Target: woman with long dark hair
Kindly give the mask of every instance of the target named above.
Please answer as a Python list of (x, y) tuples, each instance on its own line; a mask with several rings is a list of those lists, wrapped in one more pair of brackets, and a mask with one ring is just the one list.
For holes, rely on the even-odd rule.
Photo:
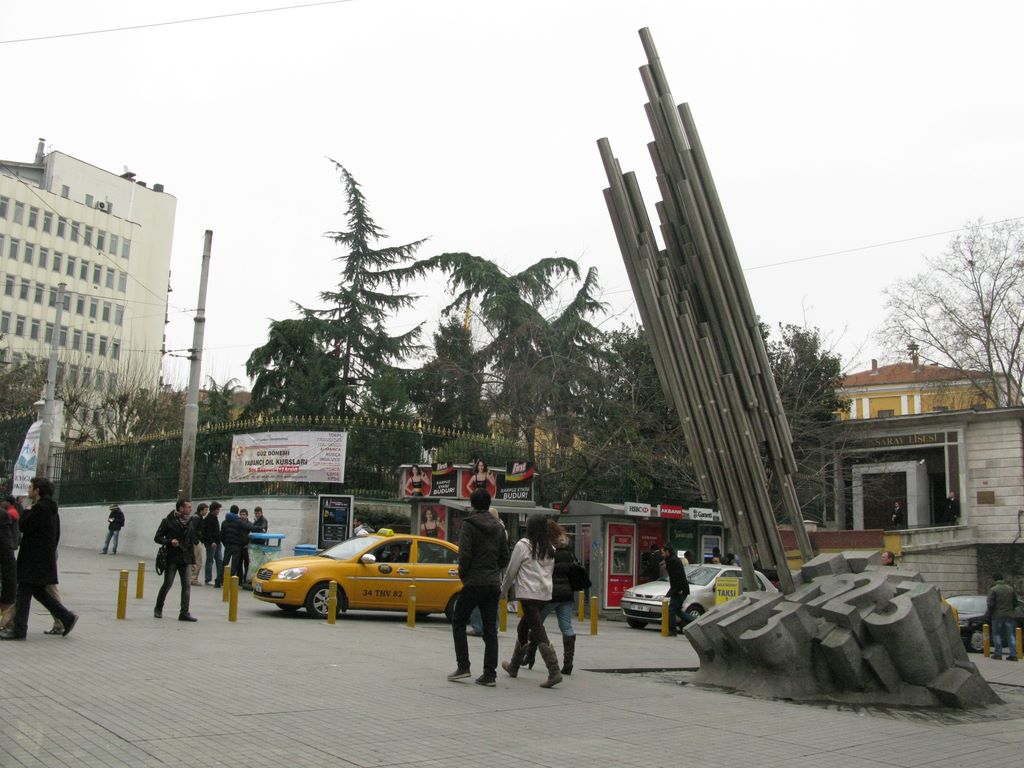
[(540, 686), (548, 689), (561, 682), (562, 678), (556, 653), (548, 639), (541, 616), (545, 604), (551, 599), (552, 593), (555, 548), (551, 540), (546, 516), (532, 513), (527, 520), (526, 536), (518, 541), (513, 549), (501, 589), (503, 597), (514, 585), (516, 597), (522, 607), (523, 615), (517, 628), (517, 637), (511, 660), (502, 664), (503, 669), (512, 677), (516, 677), (525, 657), (532, 633), (548, 671), (548, 678)]

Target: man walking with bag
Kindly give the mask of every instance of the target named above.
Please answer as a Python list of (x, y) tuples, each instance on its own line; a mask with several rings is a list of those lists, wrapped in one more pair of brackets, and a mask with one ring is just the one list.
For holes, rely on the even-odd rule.
[(190, 571), (194, 558), (193, 527), (190, 522), (193, 507), (189, 500), (179, 499), (174, 510), (160, 523), (154, 540), (166, 549), (167, 561), (163, 583), (159, 591), (154, 611), (154, 618), (161, 618), (165, 599), (173, 583), (175, 575), (179, 577), (181, 589), (179, 620), (189, 622), (198, 621), (189, 613), (190, 599)]

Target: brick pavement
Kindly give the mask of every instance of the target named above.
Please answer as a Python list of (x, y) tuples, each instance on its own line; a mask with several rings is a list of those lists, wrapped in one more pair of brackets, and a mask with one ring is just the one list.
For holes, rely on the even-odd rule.
[[(581, 624), (575, 674), (551, 691), (536, 686), (545, 677), (540, 665), (512, 680), (500, 673), (496, 689), (444, 680), (454, 663), (448, 624), (434, 616), (410, 630), (398, 614), (349, 614), (333, 626), (258, 603), (246, 592), (240, 596), (238, 623), (230, 624), (219, 589), (193, 587), (192, 611), (201, 621), (189, 625), (176, 620), (177, 586), (169, 597), (163, 621), (151, 617), (158, 582), (150, 569), (145, 600), (135, 600), (133, 572), (126, 621), (115, 620), (118, 568), (134, 568), (136, 558), (101, 556), (89, 550), (61, 549), (62, 592), (69, 607), (81, 614), (80, 624), (68, 638), (44, 636), (50, 619), (37, 610), (31, 616), (28, 641), (0, 643), (0, 680), (5, 696), (0, 722), (0, 768), (70, 766), (447, 766), (667, 766), (753, 762), (760, 768), (818, 766), (1006, 766), (1020, 763), (1024, 734), (1024, 665), (973, 657), (1008, 704), (976, 712), (893, 711), (882, 708), (799, 705), (758, 700), (683, 684), (697, 659), (686, 640), (661, 638), (655, 630), (636, 631), (619, 622), (604, 622), (596, 638)], [(470, 640), (475, 673), (480, 673), (482, 642)], [(668, 670), (629, 674), (596, 672), (613, 669)], [(504, 658), (512, 646), (507, 634), (500, 639)]]

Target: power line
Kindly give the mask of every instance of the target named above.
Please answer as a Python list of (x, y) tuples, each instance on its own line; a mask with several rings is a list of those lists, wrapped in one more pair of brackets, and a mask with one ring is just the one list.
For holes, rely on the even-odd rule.
[[(773, 267), (798, 263), (834, 256), (847, 254), (893, 245), (901, 244), (929, 238), (963, 232), (964, 228), (960, 227), (956, 229), (937, 232), (847, 249), (835, 251), (789, 260), (753, 266), (745, 267), (743, 271), (751, 271)], [(1024, 217), (1013, 217), (980, 225), (985, 228), (1022, 220)]]
[(322, 2), (309, 3), (297, 5), (234, 12), (201, 17), (194, 17), (183, 19), (93, 30), (40, 36), (5, 40), (0, 40), (0, 45), (42, 41), (75, 37), (87, 36), (170, 26), (230, 18), (295, 10), (353, 2), (355, 0), (326, 0)]

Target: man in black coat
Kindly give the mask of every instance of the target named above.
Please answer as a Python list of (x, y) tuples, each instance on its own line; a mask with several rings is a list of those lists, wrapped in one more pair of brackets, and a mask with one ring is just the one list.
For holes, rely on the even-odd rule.
[(47, 585), (58, 584), (57, 563), (57, 544), (59, 536), (59, 523), (58, 506), (53, 499), (54, 485), (47, 477), (35, 477), (30, 480), (28, 496), (33, 506), (21, 516), (20, 525), (22, 539), (18, 555), (18, 585), (14, 624), (10, 629), (0, 631), (0, 640), (25, 640), (32, 597), (41, 603), (63, 626), (63, 636), (69, 635), (77, 622), (78, 616), (69, 610), (55, 597), (47, 591)]
[(219, 512), (222, 506), (220, 502), (215, 501), (210, 504), (208, 514), (203, 518), (202, 538), (205, 548), (205, 584), (209, 586), (212, 578), (215, 587), (222, 587), (223, 553), (219, 516)]
[(496, 516), (490, 513), (491, 496), (484, 489), (477, 489), (471, 495), (470, 502), (473, 512), (463, 523), (460, 532), (458, 570), (463, 586), (455, 606), (452, 627), (457, 669), (446, 677), (451, 681), (462, 679), (471, 676), (466, 628), (473, 609), (479, 605), (483, 623), (484, 656), (483, 673), (475, 682), (494, 687), (498, 657), (497, 621), (502, 571), (508, 564), (510, 557), (505, 529)]
[(166, 548), (167, 560), (163, 583), (158, 593), (154, 614), (154, 618), (161, 618), (165, 599), (173, 583), (175, 575), (179, 576), (181, 591), (179, 621), (196, 622), (198, 620), (189, 613), (190, 599), (190, 574), (191, 566), (194, 561), (194, 527), (191, 523), (192, 505), (189, 500), (179, 498), (174, 511), (161, 521), (154, 539), (157, 543)]
[(677, 635), (692, 619), (683, 610), (685, 600), (689, 595), (690, 591), (683, 564), (671, 546), (663, 546), (662, 552), (670, 584), (668, 594), (670, 599), (669, 608), (670, 635)]
[(109, 509), (108, 522), (108, 531), (100, 554), (106, 555), (112, 543), (112, 554), (116, 555), (117, 551), (120, 530), (125, 526), (125, 517), (123, 512), (117, 504), (112, 504)]

